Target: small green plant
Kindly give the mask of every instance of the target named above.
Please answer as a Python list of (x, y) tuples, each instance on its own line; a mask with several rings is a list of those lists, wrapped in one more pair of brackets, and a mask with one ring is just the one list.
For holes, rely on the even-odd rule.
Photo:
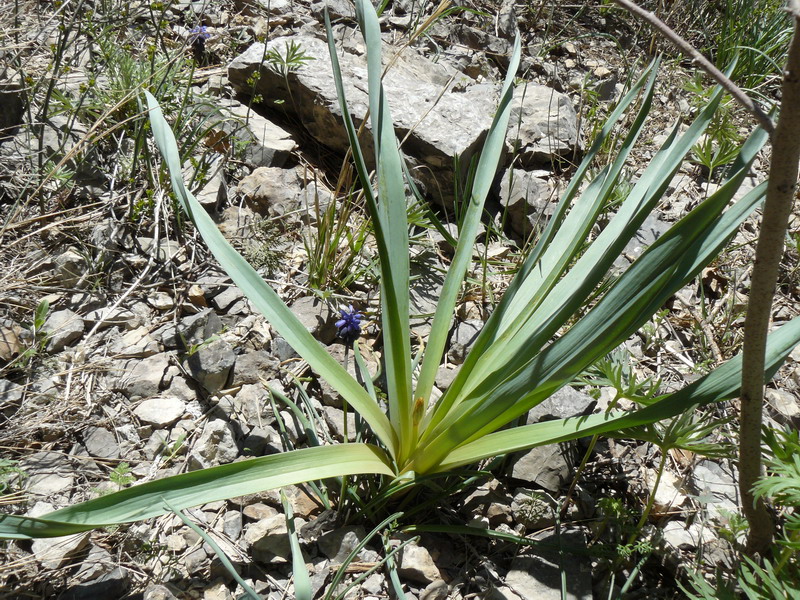
[[(373, 226), (380, 277), (380, 320), (385, 386), (379, 391), (370, 379), (353, 377), (310, 333), (259, 274), (227, 243), (213, 220), (184, 185), (177, 143), (153, 95), (145, 93), (153, 134), (167, 164), (174, 192), (219, 262), (250, 301), (320, 377), (324, 378), (365, 422), (365, 442), (312, 446), (152, 481), (36, 518), (12, 515), (0, 516), (0, 537), (23, 539), (59, 535), (148, 518), (191, 506), (299, 483), (359, 476), (358, 488), (371, 495), (346, 499), (377, 521), (393, 502), (411, 504), (434, 479), (458, 475), (463, 467), (516, 451), (599, 434), (627, 436), (654, 423), (692, 413), (698, 407), (736, 396), (741, 378), (741, 359), (736, 357), (678, 391), (657, 397), (637, 408), (505, 428), (624, 342), (722, 250), (739, 226), (758, 206), (766, 186), (760, 186), (730, 203), (768, 135), (759, 128), (742, 144), (738, 157), (717, 191), (677, 222), (595, 299), (592, 292), (602, 283), (616, 259), (660, 201), (671, 180), (711, 122), (723, 95), (718, 88), (685, 132), (676, 125), (628, 195), (596, 238), (591, 234), (639, 136), (653, 98), (657, 63), (650, 66), (615, 108), (566, 189), (549, 222), (477, 338), (456, 377), (440, 398), (433, 395), (434, 382), (446, 348), (452, 318), (471, 259), (484, 204), (504, 151), (515, 75), (520, 59), (520, 40), (515, 43), (500, 103), (475, 172), (470, 197), (462, 199), (464, 210), (457, 248), (444, 281), (425, 350), (412, 354), (409, 308), (410, 273), (408, 215), (402, 161), (386, 95), (382, 91), (381, 30), (373, 7), (365, 0), (357, 0), (358, 14), (367, 49), (370, 109), (375, 155), (375, 189), (347, 105), (330, 23), (326, 19), (334, 77), (345, 127)], [(636, 99), (639, 107), (615, 159), (584, 187), (584, 179), (604, 140)], [(771, 377), (800, 340), (800, 320), (795, 319), (771, 333), (764, 371)], [(360, 351), (357, 338), (350, 349), (358, 363)], [(673, 436), (683, 431), (676, 426), (666, 431)], [(327, 485), (328, 495), (340, 486)]]
[(117, 485), (118, 489), (122, 489), (130, 485), (136, 481), (136, 476), (131, 473), (131, 469), (129, 463), (122, 461), (109, 473), (109, 480), (116, 485)]
[(22, 487), (22, 483), (27, 477), (26, 471), (18, 466), (18, 461), (0, 458), (0, 494), (4, 495), (12, 493)]
[(300, 44), (293, 40), (285, 43), (283, 53), (274, 48), (267, 50), (266, 55), (267, 60), (276, 70), (279, 74), (285, 78), (291, 72), (299, 68), (308, 62), (314, 60), (314, 57), (307, 55)]

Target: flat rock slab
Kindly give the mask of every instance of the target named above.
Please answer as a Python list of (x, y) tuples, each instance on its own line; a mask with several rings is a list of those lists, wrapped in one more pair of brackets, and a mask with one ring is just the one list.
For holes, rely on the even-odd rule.
[[(564, 551), (560, 557), (554, 551), (541, 551), (534, 554), (523, 555), (516, 558), (513, 563), (506, 579), (507, 594), (493, 596), (497, 598), (532, 600), (562, 600), (561, 587), (561, 572), (566, 574), (566, 598), (572, 600), (590, 600), (592, 596), (591, 565), (588, 557), (579, 556), (570, 551), (568, 547), (585, 548), (586, 541), (580, 532), (566, 532), (561, 534), (561, 543), (564, 547)], [(538, 540), (554, 543), (559, 541), (555, 534), (551, 533)]]
[[(416, 170), (415, 176), (437, 202), (449, 207), (453, 205), (454, 160), (458, 160), (463, 176), (472, 159), (481, 149), (499, 102), (500, 84), (482, 83), (440, 62), (434, 63), (410, 47), (401, 51), (384, 44), (383, 65), (392, 64), (383, 82), (398, 137), (403, 141), (403, 152), (426, 167)], [(333, 78), (327, 42), (310, 35), (297, 35), (270, 40), (270, 49), (284, 55), (289, 44), (296, 44), (309, 59), (285, 75), (273, 63), (264, 60), (264, 44), (256, 43), (230, 63), (228, 70), (229, 81), (236, 90), (247, 95), (259, 94), (266, 104), (295, 114), (314, 138), (336, 151), (344, 152), (348, 146)], [(544, 165), (572, 153), (579, 144), (576, 112), (567, 96), (544, 86), (528, 83), (523, 91), (515, 93), (508, 139), (514, 141), (525, 166)], [(362, 43), (349, 34), (339, 58), (345, 92), (352, 118), (357, 126), (365, 119), (369, 104), (366, 62)], [(372, 161), (371, 137), (367, 133), (362, 140), (365, 157)]]
[(162, 428), (167, 427), (175, 423), (184, 413), (186, 409), (185, 403), (177, 398), (165, 397), (167, 398), (154, 398), (146, 400), (137, 406), (134, 410), (134, 414), (143, 422), (158, 428)]

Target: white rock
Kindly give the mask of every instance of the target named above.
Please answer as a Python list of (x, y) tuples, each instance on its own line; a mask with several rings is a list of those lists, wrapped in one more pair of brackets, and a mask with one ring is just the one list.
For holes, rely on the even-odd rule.
[(169, 397), (162, 398), (154, 398), (141, 402), (134, 410), (134, 414), (143, 422), (152, 425), (157, 428), (162, 428), (167, 427), (175, 423), (184, 413), (186, 409), (185, 403), (177, 398)]
[[(46, 569), (57, 569), (62, 566), (88, 543), (89, 531), (77, 534), (58, 537), (37, 539), (33, 541), (31, 549), (37, 561)], [(43, 502), (37, 502), (27, 514), (27, 516), (38, 517), (53, 511), (54, 507), (50, 504)]]
[(401, 558), (398, 573), (404, 578), (417, 583), (428, 584), (434, 581), (441, 579), (441, 574), (427, 549), (414, 543), (410, 543), (403, 548), (401, 552)]
[[(684, 488), (682, 479), (676, 476), (666, 468), (663, 473), (657, 490), (655, 490), (655, 496), (653, 510), (656, 516), (670, 511), (682, 505), (687, 499)], [(657, 471), (653, 469), (648, 468), (645, 472), (644, 480), (649, 494), (653, 494)]]
[(217, 419), (207, 422), (200, 437), (194, 446), (189, 457), (189, 463), (190, 469), (198, 469), (233, 462), (238, 455), (239, 451), (235, 441), (234, 435), (228, 423), (221, 419)]

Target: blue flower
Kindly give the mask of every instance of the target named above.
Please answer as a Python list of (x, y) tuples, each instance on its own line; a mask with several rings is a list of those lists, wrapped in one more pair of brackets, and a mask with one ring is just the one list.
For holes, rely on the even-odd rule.
[(348, 309), (340, 309), (341, 319), (336, 322), (337, 332), (338, 336), (348, 345), (352, 344), (360, 336), (361, 330), (361, 320), (364, 316), (357, 311), (350, 305)]
[(211, 37), (211, 34), (207, 32), (207, 26), (202, 25), (193, 27), (190, 31), (189, 41), (192, 45), (196, 44), (202, 46), (205, 41)]

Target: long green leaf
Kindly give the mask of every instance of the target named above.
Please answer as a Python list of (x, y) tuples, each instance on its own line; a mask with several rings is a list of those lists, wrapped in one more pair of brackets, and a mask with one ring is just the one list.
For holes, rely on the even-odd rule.
[(382, 449), (368, 444), (343, 444), (334, 446), (307, 448), (191, 472), (146, 483), (49, 513), (39, 518), (7, 515), (0, 516), (0, 538), (23, 539), (63, 536), (106, 526), (142, 520), (185, 508), (246, 495), (297, 483), (340, 476), (360, 474), (378, 474), (390, 476), (394, 474), (390, 459)]
[(372, 5), (364, 0), (357, 0), (356, 8), (366, 47), (370, 109), (376, 163), (378, 193), (377, 214), (371, 216), (383, 226), (375, 234), (385, 236), (386, 253), (380, 255), (381, 273), (381, 304), (388, 398), (390, 419), (399, 439), (398, 461), (402, 463), (414, 445), (412, 410), (412, 390), (409, 309), (409, 252), (407, 207), (400, 154), (388, 103), (382, 83), (383, 68), (381, 61), (382, 40), (377, 16)]
[(192, 220), (213, 254), (233, 281), (301, 357), (357, 410), (370, 425), (373, 431), (393, 454), (396, 449), (397, 438), (386, 416), (353, 377), (317, 342), (265, 281), (224, 238), (214, 222), (195, 198), (186, 188), (182, 178), (180, 160), (173, 132), (167, 123), (156, 100), (149, 92), (145, 91), (154, 138), (168, 167), (173, 188), (182, 206)]
[[(570, 182), (544, 232), (482, 330), (455, 379), (437, 405), (428, 427), (440, 422), (458, 400), (467, 380), (475, 376), (475, 371), (491, 364), (491, 360), (483, 360), (484, 353), (494, 345), (502, 347), (510, 340), (547, 295), (567, 265), (574, 257), (597, 218), (597, 214), (621, 173), (628, 155), (639, 135), (648, 112), (654, 89), (657, 62), (653, 62), (612, 113)], [(640, 93), (644, 95), (642, 104), (612, 166), (604, 168), (595, 178), (573, 206), (572, 202), (589, 167), (605, 141), (612, 134), (614, 124)], [(571, 206), (568, 216), (563, 217)]]
[(749, 193), (721, 218), (714, 220), (738, 186), (738, 182), (731, 181), (666, 233), (637, 260), (594, 308), (565, 334), (533, 359), (519, 368), (512, 377), (496, 384), (489, 380), (476, 388), (473, 397), (468, 398), (439, 425), (436, 439), (420, 447), (418, 472), (424, 472), (456, 447), (492, 432), (536, 405), (569, 381), (583, 369), (623, 341), (647, 320), (660, 305), (718, 253), (741, 222), (763, 198), (763, 187)]
[(486, 197), (494, 179), (501, 156), (504, 150), (506, 133), (510, 116), (513, 93), (513, 84), (519, 64), (521, 48), (520, 40), (517, 36), (501, 95), (501, 100), (479, 159), (468, 207), (459, 235), (459, 240), (453, 260), (446, 277), (439, 297), (414, 396), (423, 399), (426, 405), (434, 384), (435, 377), (444, 351), (455, 306), (466, 271), (470, 263)]
[[(741, 377), (741, 354), (719, 367), (701, 379), (645, 408), (630, 412), (615, 412), (543, 422), (510, 429), (488, 435), (455, 450), (437, 467), (437, 471), (445, 471), (475, 462), (482, 459), (543, 445), (553, 444), (594, 434), (604, 434), (614, 436), (616, 431), (625, 436), (625, 429), (639, 426), (670, 418), (703, 405), (736, 397), (739, 392)], [(796, 318), (780, 327), (770, 335), (768, 340), (765, 373), (768, 380), (773, 376), (789, 354), (800, 342), (800, 318)]]

